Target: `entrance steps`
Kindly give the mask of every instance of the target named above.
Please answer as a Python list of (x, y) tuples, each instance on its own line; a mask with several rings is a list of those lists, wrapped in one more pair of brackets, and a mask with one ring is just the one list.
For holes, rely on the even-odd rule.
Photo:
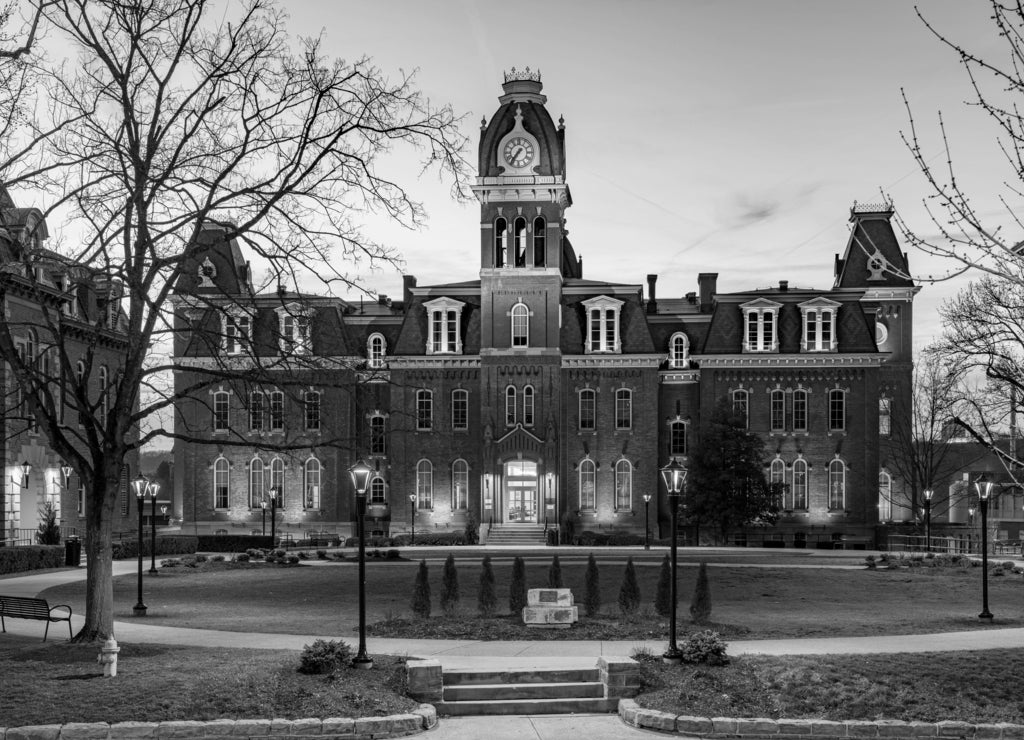
[(607, 697), (600, 669), (548, 670), (543, 669), (491, 671), (443, 670), (442, 675), (442, 701), (434, 704), (438, 714), (447, 716), (472, 715), (568, 714), (575, 713), (612, 713), (617, 711), (619, 699)]
[(492, 525), (486, 539), (486, 545), (505, 546), (533, 546), (546, 544), (544, 526), (535, 524), (505, 524)]

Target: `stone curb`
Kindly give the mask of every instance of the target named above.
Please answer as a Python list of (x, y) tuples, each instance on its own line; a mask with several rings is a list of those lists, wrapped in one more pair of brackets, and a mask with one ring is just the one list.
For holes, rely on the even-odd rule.
[(810, 740), (814, 738), (827, 738), (905, 740), (920, 740), (925, 737), (941, 740), (1024, 740), (1024, 726), (1010, 723), (976, 724), (954, 721), (945, 721), (934, 723), (891, 720), (865, 721), (854, 720), (830, 721), (813, 719), (725, 718), (708, 718), (674, 714), (642, 708), (632, 699), (622, 698), (619, 703), (618, 714), (623, 722), (635, 727), (696, 737), (713, 738), (754, 738), (776, 740)]
[(199, 740), (238, 740), (268, 738), (275, 740), (307, 740), (314, 737), (323, 740), (366, 740), (407, 736), (431, 729), (438, 724), (435, 706), (428, 704), (422, 704), (411, 713), (379, 717), (308, 719), (245, 719), (237, 720), (141, 722), (99, 723), (76, 723), (0, 728), (0, 740)]

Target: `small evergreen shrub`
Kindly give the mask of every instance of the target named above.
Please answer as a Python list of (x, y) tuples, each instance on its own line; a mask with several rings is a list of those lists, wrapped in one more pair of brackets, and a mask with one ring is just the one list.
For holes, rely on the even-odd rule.
[(171, 558), (169, 559), (164, 559), (160, 561), (161, 567), (167, 568), (181, 566), (183, 560), (175, 558)]
[(548, 588), (557, 589), (565, 588), (560, 564), (559, 557), (555, 555), (548, 570)]
[(217, 554), (212, 556), (209, 558), (210, 562), (223, 562), (226, 560), (225, 556), (221, 554)]
[(695, 624), (706, 624), (710, 619), (712, 609), (710, 589), (708, 581), (706, 561), (701, 560), (700, 564), (694, 593), (690, 608), (691, 617)]
[(596, 616), (599, 614), (602, 600), (601, 595), (599, 570), (595, 559), (592, 553), (588, 557), (587, 569), (585, 573), (584, 596), (583, 603), (587, 616)]
[(411, 602), (411, 607), (414, 615), (422, 619), (429, 618), (431, 611), (431, 598), (428, 568), (424, 558), (420, 564), (415, 581)]
[(234, 558), (234, 562), (245, 563), (250, 562), (251, 556), (247, 553), (238, 553)]
[(671, 590), (672, 580), (669, 555), (665, 555), (661, 564), (658, 584), (654, 604), (655, 610), (659, 616), (669, 616), (671, 609)]
[(640, 591), (633, 563), (632, 557), (628, 557), (626, 566), (618, 598), (618, 604), (621, 611), (624, 615), (629, 615), (634, 613), (638, 610), (641, 599)]
[(469, 510), (467, 517), (464, 530), (465, 542), (468, 545), (476, 545), (479, 541), (479, 527), (478, 522), (473, 512)]
[(385, 553), (385, 560), (400, 560), (401, 556), (400, 551), (392, 548), (393, 549), (388, 549)]
[(204, 563), (208, 561), (208, 557), (203, 554), (196, 554), (194, 557), (194, 561), (197, 563)]
[(321, 560), (327, 560), (327, 551), (319, 548), (316, 552), (316, 557)]
[(877, 569), (877, 564), (875, 558), (872, 554), (865, 557), (865, 564), (868, 569)]
[(444, 564), (442, 587), (441, 602), (442, 609), (446, 616), (452, 617), (457, 613), (460, 596), (457, 570), (453, 556), (450, 552)]
[(305, 645), (300, 655), (300, 663), (298, 671), (307, 674), (328, 674), (346, 666), (352, 657), (352, 649), (343, 641), (339, 641), (318, 639), (311, 644)]
[(509, 607), (510, 611), (513, 616), (520, 615), (527, 604), (527, 592), (525, 562), (522, 557), (517, 556), (513, 562), (509, 596)]
[(41, 518), (36, 535), (37, 544), (42, 545), (59, 545), (61, 540), (61, 535), (59, 525), (57, 521), (57, 511), (53, 501), (47, 500), (44, 504), (41, 514)]
[(706, 630), (690, 635), (680, 646), (683, 662), (692, 664), (725, 665), (729, 662), (726, 652), (726, 644), (717, 632), (710, 630)]
[(493, 616), (496, 610), (497, 600), (495, 589), (495, 583), (491, 560), (489, 555), (485, 555), (483, 559), (478, 589), (478, 611), (481, 616), (488, 617)]
[(286, 561), (289, 565), (295, 565), (300, 562), (300, 558), (296, 555), (288, 555)]

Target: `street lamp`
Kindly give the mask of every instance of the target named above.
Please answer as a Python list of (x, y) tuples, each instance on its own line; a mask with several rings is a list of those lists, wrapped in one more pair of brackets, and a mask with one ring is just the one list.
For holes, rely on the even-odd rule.
[(143, 601), (143, 554), (142, 550), (143, 544), (143, 506), (148, 482), (144, 477), (140, 476), (131, 483), (137, 499), (138, 517), (138, 558), (137, 581), (137, 603), (133, 608), (133, 615), (138, 616), (146, 616), (147, 608)]
[(266, 514), (267, 504), (266, 500), (261, 500), (260, 504), (262, 511), (262, 536), (265, 537), (266, 533)]
[(366, 492), (369, 479), (373, 471), (361, 458), (348, 470), (356, 493), (357, 512), (358, 552), (358, 573), (359, 585), (358, 589), (359, 605), (359, 644), (357, 654), (352, 663), (354, 668), (369, 669), (373, 667), (373, 660), (367, 655), (365, 633), (365, 539), (364, 534), (366, 502)]
[(280, 488), (275, 486), (270, 488), (269, 492), (271, 508), (271, 547), (272, 549), (276, 547), (276, 516), (277, 498), (280, 493)]
[(649, 551), (650, 547), (649, 540), (650, 535), (649, 520), (649, 505), (651, 498), (651, 494), (649, 493), (642, 494), (645, 505), (645, 532), (644, 549)]
[(926, 543), (926, 553), (931, 551), (930, 541), (931, 521), (931, 502), (934, 491), (930, 488), (924, 490), (925, 508)]
[(667, 492), (671, 509), (671, 572), (672, 576), (670, 594), (671, 603), (670, 616), (670, 639), (668, 649), (663, 656), (663, 662), (671, 664), (680, 664), (683, 656), (676, 643), (677, 580), (677, 536), (679, 499), (684, 487), (688, 470), (674, 459), (660, 470)]
[(992, 486), (992, 481), (984, 481), (979, 480), (975, 481), (975, 486), (978, 494), (981, 516), (982, 580), (983, 586), (982, 590), (983, 606), (982, 612), (978, 615), (981, 620), (991, 622), (994, 615), (989, 611), (988, 596), (987, 536), (987, 516), (988, 504)]
[(155, 563), (156, 539), (156, 524), (157, 502), (157, 495), (160, 488), (160, 484), (156, 482), (152, 482), (147, 487), (152, 498), (151, 536), (151, 566), (149, 570), (149, 574), (157, 574), (157, 569)]
[(416, 494), (412, 493), (408, 496), (410, 503), (410, 511), (411, 533), (411, 545), (415, 546), (415, 510)]
[(27, 488), (29, 483), (29, 475), (33, 466), (26, 460), (21, 464), (21, 468), (23, 475), (21, 488)]

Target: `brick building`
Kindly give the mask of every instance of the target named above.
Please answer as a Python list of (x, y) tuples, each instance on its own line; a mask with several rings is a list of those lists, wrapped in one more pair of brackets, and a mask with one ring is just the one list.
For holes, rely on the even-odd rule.
[(471, 515), (495, 536), (510, 529), (540, 530), (571, 517), (575, 529), (644, 531), (644, 493), (651, 493), (651, 526), (665, 532), (669, 511), (657, 470), (675, 456), (683, 462), (698, 433), (702, 412), (724, 398), (746, 413), (750, 428), (765, 436), (770, 454), (766, 474), (786, 486), (783, 514), (775, 527), (749, 532), (795, 544), (836, 537), (873, 539), (882, 501), (899, 501), (899, 482), (885, 466), (893, 425), (910, 422), (893, 416), (893, 400), (910, 389), (913, 284), (891, 226), (889, 206), (853, 206), (851, 235), (828, 290), (778, 286), (719, 295), (716, 273), (700, 273), (694, 292), (672, 285), (673, 298), (658, 297), (656, 274), (644, 284), (586, 279), (563, 223), (572, 200), (566, 175), (565, 126), (550, 117), (538, 73), (507, 74), (497, 111), (481, 129), (476, 195), (480, 203), (479, 272), (474, 280), (426, 287), (406, 276), (403, 298), (365, 305), (280, 291), (256, 294), (244, 256), (211, 225), (201, 237), (208, 243), (179, 292), (176, 382), (180, 390), (203, 381), (233, 353), (244, 367), (268, 372), (257, 381), (224, 382), (179, 404), (177, 425), (197, 438), (175, 445), (175, 480), (185, 503), (185, 526), (201, 531), (260, 529), (266, 492), (283, 489), (282, 528), (350, 531), (352, 490), (345, 469), (361, 456), (378, 469), (370, 488), (370, 531), (408, 531), (412, 515), (418, 528), (462, 528)]

